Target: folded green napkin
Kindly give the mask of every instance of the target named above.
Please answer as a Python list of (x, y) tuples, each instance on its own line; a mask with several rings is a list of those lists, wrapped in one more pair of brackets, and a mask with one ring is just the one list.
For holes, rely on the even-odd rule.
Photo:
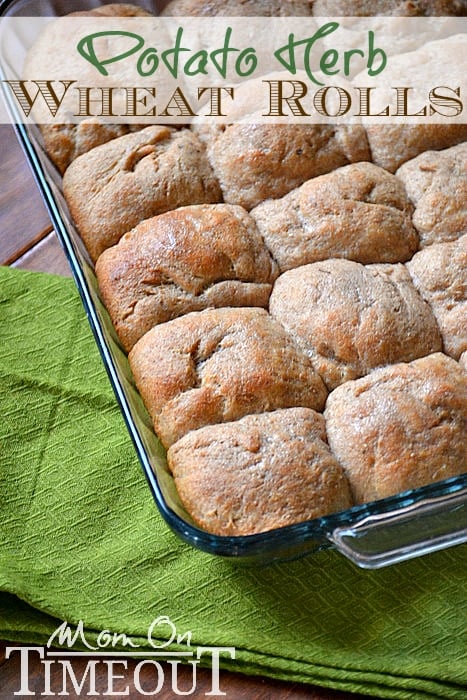
[[(171, 533), (156, 509), (122, 419), (72, 281), (55, 276), (0, 268), (0, 530), (0, 638), (43, 644), (64, 619), (75, 625), (82, 619), (87, 639), (93, 641), (101, 629), (126, 634), (144, 650), (149, 625), (160, 616), (167, 616), (179, 633), (191, 632), (191, 645), (235, 647), (235, 659), (223, 658), (220, 665), (233, 670), (309, 683), (386, 698), (463, 698), (467, 679), (466, 642), (465, 549), (458, 547), (374, 572), (360, 570), (335, 551), (324, 551), (294, 562), (262, 568), (245, 568), (194, 550)], [(161, 641), (171, 636), (171, 627), (159, 624), (155, 630)], [(166, 650), (180, 650), (174, 640)]]

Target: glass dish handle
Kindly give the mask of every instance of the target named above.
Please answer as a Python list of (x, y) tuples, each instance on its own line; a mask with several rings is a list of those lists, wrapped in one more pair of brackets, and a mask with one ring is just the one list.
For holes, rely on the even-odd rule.
[(362, 520), (350, 526), (339, 527), (328, 533), (327, 537), (341, 553), (362, 568), (375, 569), (429, 553), (467, 541), (467, 492), (463, 491), (411, 504), (398, 511), (365, 516)]

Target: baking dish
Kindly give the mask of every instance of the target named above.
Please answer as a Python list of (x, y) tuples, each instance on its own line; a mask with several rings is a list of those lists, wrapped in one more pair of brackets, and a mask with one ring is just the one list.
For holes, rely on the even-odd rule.
[[(203, 531), (194, 524), (180, 502), (172, 477), (167, 467), (164, 450), (153, 431), (151, 422), (134, 384), (126, 356), (121, 347), (99, 294), (92, 264), (70, 216), (62, 191), (61, 178), (44, 151), (41, 135), (36, 126), (19, 123), (14, 105), (5, 90), (5, 99), (20, 142), (34, 174), (58, 237), (67, 257), (103, 362), (108, 374), (156, 504), (167, 523), (184, 541), (208, 553), (229, 558), (240, 563), (266, 563), (301, 556), (324, 547), (334, 547), (360, 567), (377, 568), (467, 541), (467, 474), (331, 515), (257, 535), (241, 536), (216, 536)], [(0, 17), (61, 15), (76, 9), (87, 9), (98, 6), (99, 2), (59, 2), (45, 3), (40, 0), (6, 0), (0, 3)], [(15, 56), (10, 54), (18, 44), (14, 40), (1, 48), (2, 61), (14, 66)], [(154, 4), (141, 2), (142, 7), (154, 10)]]

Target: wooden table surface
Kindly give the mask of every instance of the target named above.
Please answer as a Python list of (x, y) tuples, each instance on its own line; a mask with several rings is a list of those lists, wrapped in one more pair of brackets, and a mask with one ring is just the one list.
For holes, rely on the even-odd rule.
[[(52, 272), (64, 275), (71, 275), (68, 264), (59, 244), (23, 153), (16, 139), (13, 127), (0, 124), (0, 264), (26, 269)], [(238, 673), (221, 672), (220, 687), (228, 700), (333, 700), (356, 699), (364, 697), (301, 684), (281, 682), (263, 678), (248, 677)], [(9, 660), (5, 659), (5, 646), (16, 646), (10, 642), (0, 644), (0, 700), (34, 696), (13, 695), (20, 687), (19, 653), (13, 654)], [(35, 692), (35, 698), (52, 697), (41, 695), (44, 690), (43, 670), (38, 660), (29, 662), (30, 690)], [(189, 697), (196, 698), (204, 697), (211, 689), (211, 670), (198, 670), (196, 689)], [(132, 699), (146, 697), (133, 688), (131, 670), (137, 662), (130, 660), (128, 664), (128, 677), (121, 688), (129, 687), (129, 693), (121, 696)], [(179, 690), (188, 689), (192, 686), (192, 667), (187, 667), (179, 675)], [(164, 687), (155, 697), (165, 700), (171, 700), (175, 697), (171, 687), (170, 674), (168, 669)], [(104, 698), (107, 685), (107, 674), (96, 666), (98, 680), (96, 686)], [(73, 668), (78, 679), (84, 672), (84, 662), (73, 659)], [(51, 689), (58, 693), (62, 688), (58, 670), (53, 677)], [(86, 694), (76, 695), (68, 688), (68, 697), (72, 700)], [(154, 688), (154, 680), (147, 687), (148, 691)]]

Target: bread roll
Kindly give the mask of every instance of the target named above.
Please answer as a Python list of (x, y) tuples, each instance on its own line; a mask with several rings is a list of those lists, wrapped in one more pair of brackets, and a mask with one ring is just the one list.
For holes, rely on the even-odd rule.
[(413, 222), (420, 236), (420, 247), (455, 240), (467, 232), (467, 143), (463, 143), (441, 151), (428, 151), (405, 163), (397, 172), (397, 176), (404, 182), (408, 195), (415, 207)]
[(406, 364), (398, 364), (378, 369), (363, 378), (345, 383), (330, 394), (326, 403), (325, 416), (329, 443), (333, 453), (346, 472), (355, 501), (361, 503), (393, 495), (405, 490), (419, 487), (464, 473), (467, 466), (467, 375), (456, 361), (439, 352)]
[(303, 406), (322, 411), (327, 393), (324, 384), (314, 370), (309, 358), (302, 352), (279, 324), (262, 308), (220, 308), (191, 313), (155, 327), (139, 340), (129, 354), (130, 365), (138, 387), (161, 441), (167, 447), (190, 431), (207, 425), (232, 421), (249, 414), (296, 406)]
[(403, 265), (378, 264), (365, 266), (352, 261), (335, 259), (303, 266), (286, 272), (277, 279), (270, 300), (270, 312), (306, 349), (316, 369), (330, 390), (348, 380), (363, 376), (377, 366), (411, 360), (442, 349), (441, 337), (433, 313), (417, 292), (407, 271)]
[(236, 306), (267, 307), (274, 280), (277, 276), (277, 267), (266, 248), (253, 220), (241, 207), (224, 204), (212, 204), (183, 207), (143, 221), (120, 239), (119, 243), (103, 252), (96, 263), (96, 272), (101, 294), (123, 346), (128, 351), (142, 335), (156, 325), (192, 311), (199, 311), (209, 307)]
[(219, 535), (248, 535), (294, 524), (348, 508), (352, 505), (349, 487), (342, 469), (330, 452), (326, 439), (323, 415), (307, 408), (289, 408), (259, 415), (249, 415), (235, 422), (201, 428), (188, 434), (169, 449), (168, 460), (181, 500), (197, 524), (209, 532)]
[(63, 180), (63, 189), (72, 217), (94, 263), (105, 249), (117, 243), (121, 236), (145, 219), (188, 204), (213, 203), (222, 200), (218, 183), (207, 160), (203, 145), (188, 128), (178, 131), (162, 126), (150, 126), (139, 131), (122, 136), (98, 147), (74, 160), (67, 170)]
[(413, 208), (407, 197), (403, 184), (393, 175), (371, 163), (361, 162), (339, 168), (329, 173), (309, 180), (280, 199), (266, 201), (253, 208), (251, 214), (282, 272), (295, 267), (328, 258), (345, 258), (364, 263), (391, 262), (402, 262), (410, 259), (418, 247), (418, 235), (412, 224), (411, 217)]

